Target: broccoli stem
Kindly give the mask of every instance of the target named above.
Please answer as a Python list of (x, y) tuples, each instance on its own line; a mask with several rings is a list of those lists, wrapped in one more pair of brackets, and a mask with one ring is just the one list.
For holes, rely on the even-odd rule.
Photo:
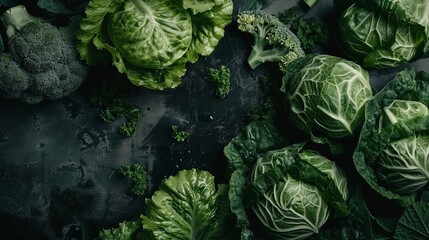
[(248, 58), (248, 62), (251, 68), (254, 69), (256, 68), (263, 63), (268, 62), (280, 62), (282, 57), (283, 55), (284, 57), (285, 52), (276, 48), (265, 50), (257, 48), (259, 47), (253, 46), (250, 54)]

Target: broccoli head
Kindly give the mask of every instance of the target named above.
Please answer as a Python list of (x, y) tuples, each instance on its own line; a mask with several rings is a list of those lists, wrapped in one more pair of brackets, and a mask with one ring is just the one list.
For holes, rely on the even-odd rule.
[(260, 10), (256, 10), (252, 11), (244, 11), (239, 13), (237, 21), (239, 31), (246, 32), (252, 34), (254, 39), (254, 43), (248, 59), (248, 63), (253, 70), (263, 63), (268, 62), (277, 62), (283, 65), (285, 65), (295, 59), (305, 55), (303, 50), (302, 50), (300, 41), (290, 29), (276, 17), (270, 14)]
[(3, 23), (8, 30), (7, 53), (3, 53), (0, 57), (0, 97), (11, 99), (17, 99), (30, 104), (34, 104), (46, 100), (55, 100), (66, 96), (75, 91), (81, 85), (88, 75), (89, 68), (80, 61), (76, 48), (76, 44), (74, 30), (68, 26), (64, 27), (57, 27), (34, 17), (28, 14), (23, 6), (18, 6), (8, 10), (2, 17)]

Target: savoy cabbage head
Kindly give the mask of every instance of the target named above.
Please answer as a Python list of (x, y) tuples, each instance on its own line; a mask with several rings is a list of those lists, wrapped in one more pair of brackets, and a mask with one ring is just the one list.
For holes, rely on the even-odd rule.
[(360, 136), (358, 145), (354, 153), (354, 162), (358, 171), (369, 184), (373, 188), (385, 197), (398, 201), (401, 205), (408, 206), (412, 204), (421, 191), (427, 187), (429, 182), (429, 108), (429, 95), (427, 91), (429, 84), (429, 74), (425, 72), (416, 73), (414, 69), (407, 69), (398, 73), (395, 78), (370, 101), (366, 110), (366, 118)]
[(80, 30), (77, 35), (80, 42), (78, 47), (81, 57), (89, 64), (105, 63), (112, 61), (120, 73), (125, 73), (129, 80), (135, 85), (158, 90), (177, 87), (181, 82), (181, 78), (186, 72), (185, 66), (187, 62), (195, 63), (200, 55), (206, 56), (212, 53), (219, 41), (224, 36), (224, 27), (231, 22), (233, 5), (231, 0), (208, 0), (204, 1), (188, 0), (173, 1), (175, 0), (90, 0), (86, 8), (86, 15), (80, 26)]
[(338, 57), (327, 55), (308, 55), (289, 64), (284, 76), (282, 89), (285, 93), (284, 95), (292, 122), (300, 129), (312, 137), (317, 136), (326, 136), (334, 138), (341, 138), (354, 135), (363, 120), (365, 104), (372, 98), (372, 90), (369, 81), (368, 73), (358, 65), (350, 61), (345, 60)]
[(379, 68), (396, 66), (401, 63), (410, 62), (429, 55), (429, 0), (350, 0), (346, 1), (336, 1), (340, 9), (349, 6), (342, 14), (340, 18), (340, 31), (345, 49), (348, 54), (360, 62), (366, 67), (372, 67)]

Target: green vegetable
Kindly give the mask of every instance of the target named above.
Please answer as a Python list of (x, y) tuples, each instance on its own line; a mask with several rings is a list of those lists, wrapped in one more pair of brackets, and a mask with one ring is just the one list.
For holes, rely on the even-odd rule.
[(429, 201), (424, 202), (422, 200), (421, 202), (413, 203), (413, 205), (407, 208), (404, 213), (399, 220), (396, 227), (395, 232), (394, 238), (400, 240), (420, 240), (429, 239)]
[(179, 126), (174, 125), (172, 126), (171, 127), (172, 131), (172, 135), (173, 139), (177, 141), (178, 142), (184, 142), (189, 136), (189, 132), (184, 131), (180, 131), (178, 127)]
[(180, 240), (197, 239), (213, 240), (224, 239), (236, 239), (234, 228), (234, 219), (229, 209), (228, 194), (228, 187), (225, 185), (215, 185), (214, 178), (209, 172), (192, 169), (190, 170), (182, 170), (178, 174), (163, 181), (158, 190), (153, 194), (152, 198), (146, 200), (146, 209), (145, 213), (142, 217), (144, 231), (148, 234), (148, 239), (176, 239)]
[(7, 43), (9, 52), (3, 53), (0, 57), (0, 97), (10, 99), (18, 99), (23, 102), (33, 104), (46, 100), (54, 100), (67, 96), (76, 90), (81, 85), (88, 75), (89, 69), (79, 60), (79, 56), (76, 50), (75, 34), (74, 30), (69, 27), (57, 27), (32, 16), (27, 12), (24, 6), (20, 5), (7, 10), (1, 17), (3, 23), (7, 31), (8, 39)]
[(136, 195), (143, 196), (147, 188), (147, 173), (140, 164), (134, 164), (134, 166), (121, 166), (120, 169), (121, 173), (125, 176), (130, 179), (134, 182), (134, 186), (132, 187), (131, 192)]
[(188, 0), (175, 1), (171, 0), (90, 0), (86, 8), (86, 16), (81, 23), (80, 30), (77, 35), (80, 42), (78, 47), (81, 57), (89, 64), (103, 63), (110, 58), (120, 73), (124, 73), (134, 85), (161, 90), (167, 88), (173, 88), (179, 85), (186, 70), (185, 66), (187, 62), (196, 62), (199, 55), (207, 56), (213, 52), (217, 44), (224, 34), (224, 27), (230, 23), (233, 5), (231, 0), (202, 1)]
[(356, 168), (369, 185), (386, 198), (393, 199), (404, 206), (409, 206), (414, 202), (420, 191), (428, 185), (429, 179), (429, 166), (428, 153), (429, 137), (428, 133), (429, 127), (429, 95), (427, 91), (429, 87), (429, 74), (425, 72), (416, 73), (414, 69), (410, 68), (399, 72), (393, 80), (382, 89), (368, 104), (365, 114), (365, 120), (353, 158)]
[[(352, 0), (349, 4), (354, 3), (343, 12), (340, 18), (340, 31), (345, 49), (349, 55), (362, 63), (364, 67), (372, 67), (379, 68), (396, 66), (402, 63), (414, 61), (429, 55), (429, 0), (405, 0), (401, 1), (391, 0)], [(344, 7), (344, 3), (337, 3), (340, 7)]]
[(138, 231), (138, 230), (142, 228), (141, 224), (139, 221), (133, 222), (127, 222), (123, 221), (125, 222), (119, 223), (119, 228), (105, 229), (101, 230), (97, 239), (98, 240), (124, 240), (139, 239), (138, 237), (137, 239)]
[[(138, 105), (131, 103), (127, 95), (127, 91), (129, 90), (129, 86), (124, 84), (128, 82), (123, 82), (121, 78), (116, 78), (115, 73), (113, 79), (105, 79), (101, 82), (96, 82), (92, 85), (91, 102), (96, 105), (103, 108), (100, 113), (100, 117), (107, 123), (111, 124), (121, 118), (125, 118), (125, 122), (120, 125), (119, 132), (123, 135), (129, 137), (134, 134), (142, 117), (142, 114)], [(104, 68), (102, 71), (106, 71)]]
[(253, 69), (266, 62), (276, 62), (284, 65), (304, 55), (304, 51), (301, 49), (301, 45), (299, 40), (294, 33), (290, 31), (288, 27), (280, 21), (274, 16), (262, 11), (258, 11), (244, 11), (239, 13), (237, 19), (238, 29), (243, 32), (249, 33), (253, 35), (254, 41), (248, 60), (249, 65)]
[[(249, 230), (262, 227), (268, 239), (304, 239), (318, 232), (321, 227), (327, 220), (332, 211), (335, 217), (344, 216), (347, 212), (346, 200), (348, 191), (344, 173), (331, 161), (323, 157), (316, 152), (302, 149), (302, 143), (277, 150), (270, 151), (257, 160), (250, 173), (246, 173), (249, 168), (249, 164), (234, 171), (230, 179), (230, 195), (231, 209), (237, 216), (237, 226), (243, 228), (242, 237), (254, 235)], [(226, 155), (230, 162), (254, 162), (254, 157), (242, 151), (243, 155)], [(252, 211), (257, 219), (257, 226), (252, 226), (247, 217), (248, 211)], [(252, 151), (251, 147), (246, 151)], [(236, 165), (231, 167), (235, 169)]]
[(221, 99), (223, 99), (227, 96), (231, 89), (231, 84), (230, 80), (231, 78), (230, 73), (230, 69), (224, 65), (219, 66), (221, 67), (215, 68), (209, 68), (208, 79), (208, 81), (214, 84), (216, 88), (215, 94)]
[(305, 57), (297, 60), (288, 66), (284, 76), (282, 89), (285, 93), (284, 96), (291, 120), (293, 124), (313, 138), (313, 140), (320, 141), (326, 136), (333, 138), (341, 138), (354, 135), (360, 127), (364, 117), (364, 111), (366, 103), (372, 98), (372, 92), (369, 80), (368, 73), (358, 65), (352, 62), (336, 57), (328, 55), (308, 55)]

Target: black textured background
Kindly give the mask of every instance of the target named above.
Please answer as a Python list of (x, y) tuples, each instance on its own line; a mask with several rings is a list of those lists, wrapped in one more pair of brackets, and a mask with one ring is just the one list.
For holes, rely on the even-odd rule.
[[(202, 57), (196, 64), (189, 64), (182, 85), (175, 89), (161, 92), (135, 88), (132, 92), (132, 101), (140, 106), (143, 117), (135, 135), (129, 138), (123, 137), (117, 132), (120, 121), (110, 125), (103, 122), (98, 115), (101, 109), (88, 103), (87, 96), (80, 90), (68, 97), (57, 101), (28, 105), (13, 101), (0, 100), (0, 239), (94, 239), (102, 228), (116, 227), (120, 221), (137, 219), (144, 209), (144, 198), (135, 196), (130, 193), (131, 182), (119, 173), (118, 167), (140, 162), (150, 174), (148, 195), (154, 191), (162, 179), (176, 173), (181, 169), (197, 168), (207, 170), (214, 174), (218, 182), (225, 182), (224, 173), (225, 164), (222, 149), (240, 130), (246, 123), (245, 114), (251, 109), (262, 104), (263, 98), (256, 77), (264, 70), (251, 71), (246, 61), (251, 39), (236, 30), (236, 23), (232, 22), (226, 29), (226, 33), (213, 54), (206, 58)], [(231, 71), (233, 89), (226, 99), (220, 100), (213, 95), (213, 87), (205, 80), (206, 68), (227, 65)], [(374, 87), (381, 88), (402, 66), (395, 69), (371, 71), (371, 80)], [(327, 19), (331, 16), (332, 4), (330, 0), (320, 0), (308, 15)], [(190, 132), (190, 138), (184, 143), (174, 142), (171, 136), (171, 124)], [(266, 10), (274, 13), (295, 4), (297, 0), (275, 0)], [(425, 59), (412, 64), (422, 70), (429, 68), (429, 60)], [(234, 1), (236, 13), (241, 1)], [(103, 79), (103, 70), (94, 75)]]

